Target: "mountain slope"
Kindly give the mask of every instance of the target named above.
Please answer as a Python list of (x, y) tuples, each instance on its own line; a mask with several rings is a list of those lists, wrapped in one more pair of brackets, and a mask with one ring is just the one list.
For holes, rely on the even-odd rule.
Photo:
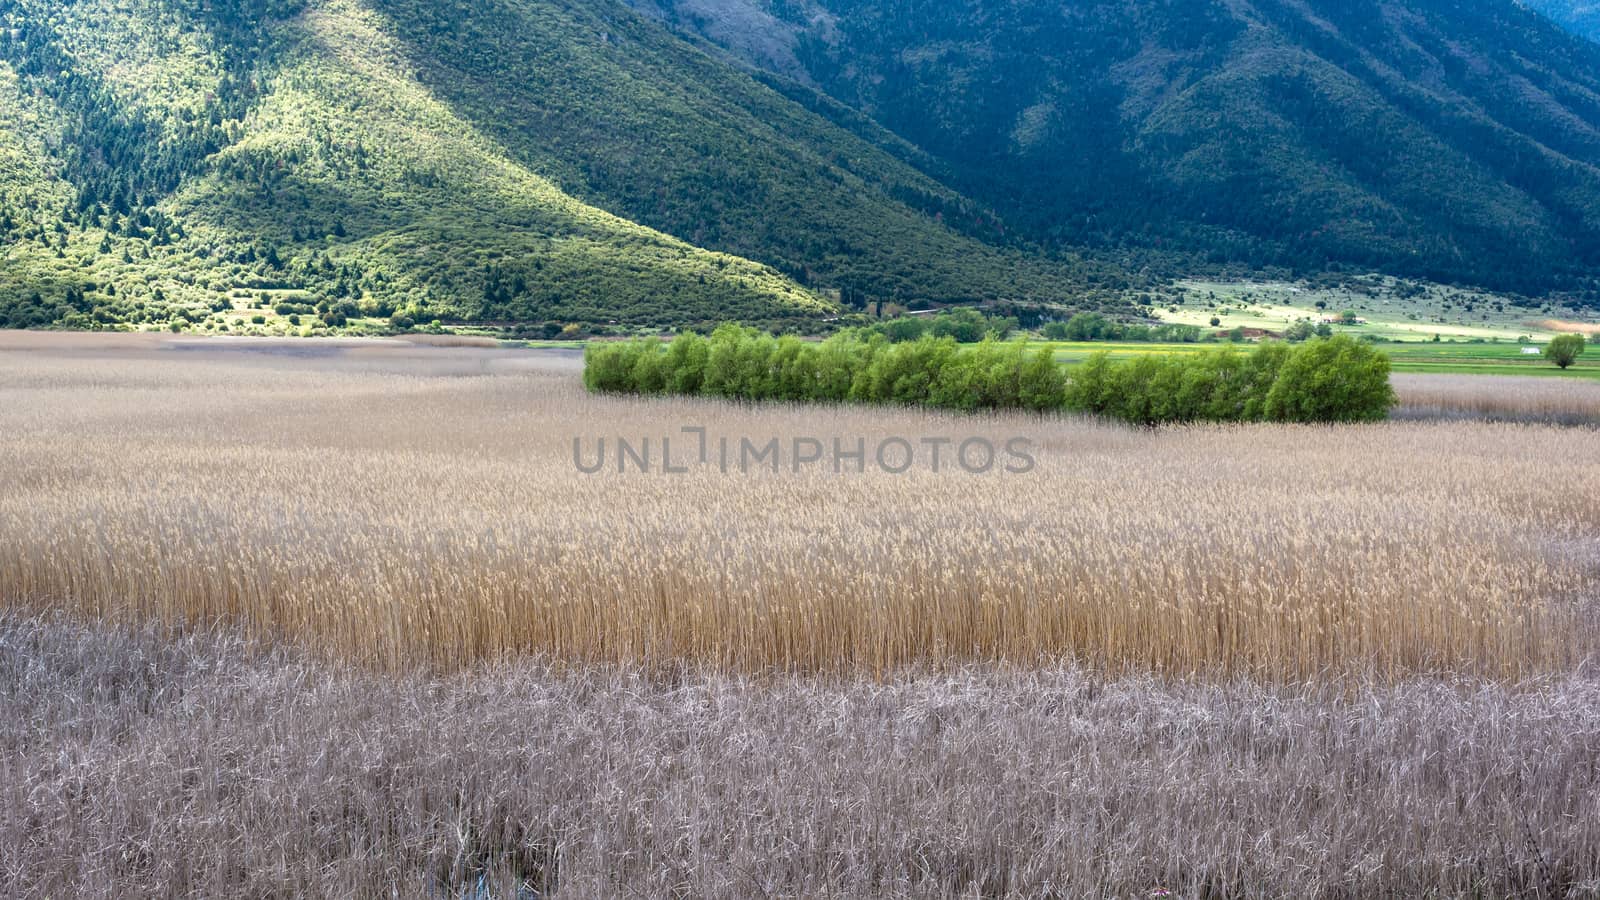
[(308, 328), (358, 317), (526, 324), (678, 325), (734, 318), (777, 325), (811, 322), (874, 299), (914, 304), (1027, 299), (1120, 311), (1161, 277), (1201, 267), (1366, 270), (1600, 299), (1600, 51), (1511, 0), (1192, 0), (1122, 0), (1064, 5), (1028, 0), (637, 0), (638, 10), (615, 0), (241, 0), (0, 0), (0, 325), (171, 325), (215, 330)]
[(173, 213), (200, 233), (253, 234), (288, 243), (308, 231), (324, 235), (342, 224), (345, 236), (327, 256), (335, 269), (350, 264), (364, 271), (394, 269), (378, 292), (416, 305), (435, 297), (465, 297), (456, 313), (472, 319), (558, 318), (593, 322), (620, 313), (648, 321), (670, 319), (690, 307), (699, 320), (821, 312), (826, 305), (765, 267), (698, 249), (577, 201), (519, 164), (415, 81), (402, 57), (404, 47), (386, 35), (381, 18), (351, 2), (329, 2), (307, 9), (293, 25), (297, 45), (287, 51), (274, 90), (251, 112), (245, 137), (213, 157), (206, 175), (186, 182), (172, 199)]
[(1547, 16), (1576, 34), (1600, 42), (1600, 4), (1590, 0), (1520, 0), (1523, 4)]
[(1600, 48), (1571, 38), (1509, 0), (1201, 0), (1182, 4), (1140, 0), (1065, 5), (1034, 0), (701, 0), (640, 0), (644, 9), (754, 65), (816, 85), (841, 102), (871, 116), (939, 161), (931, 170), (1031, 235), (1067, 244), (1114, 245), (1131, 240), (1204, 258), (1313, 269), (1339, 264), (1530, 291), (1585, 288), (1600, 269)]
[(0, 176), (0, 234), (6, 241), (0, 279), (0, 325), (198, 322), (228, 324), (241, 296), (267, 296), (333, 320), (362, 315), (483, 321), (678, 324), (736, 318), (752, 321), (814, 320), (834, 308), (829, 290), (852, 300), (1080, 299), (1092, 279), (1112, 297), (1128, 284), (1116, 271), (1009, 246), (999, 220), (903, 161), (919, 152), (863, 118), (841, 127), (618, 5), (537, 0), (495, 0), (468, 8), (413, 0), (257, 0), (221, 7), (199, 0), (21, 0), (0, 9)]
[[(378, 16), (349, 1), (254, 9), (258, 48), (226, 43), (227, 30), (171, 4), (136, 3), (133, 16), (113, 17), (110, 2), (23, 7), (21, 32), (6, 49), (24, 72), (5, 71), (0, 86), (11, 120), (40, 105), (0, 154), (32, 160), (33, 168), (6, 177), (11, 239), (0, 275), (0, 301), (10, 299), (7, 325), (33, 325), (76, 315), (136, 323), (228, 317), (229, 296), (242, 289), (311, 292), (294, 299), (354, 306), (347, 313), (431, 318), (604, 321), (617, 316), (642, 321), (810, 318), (827, 311), (829, 304), (762, 265), (703, 250), (581, 203), (514, 161), (415, 82)], [(53, 63), (72, 73), (69, 78), (39, 78)], [(271, 66), (238, 66), (253, 50)]]
[(906, 162), (926, 161), (915, 148), (860, 117), (844, 127), (692, 47), (615, 0), (483, 0), (467, 14), (429, 0), (373, 0), (414, 49), (414, 61), (428, 86), (529, 166), (550, 174), (581, 198), (701, 245), (769, 262), (801, 282), (875, 297), (914, 300), (1067, 299), (1083, 291), (1088, 264), (1005, 249), (1004, 225), (988, 212)]

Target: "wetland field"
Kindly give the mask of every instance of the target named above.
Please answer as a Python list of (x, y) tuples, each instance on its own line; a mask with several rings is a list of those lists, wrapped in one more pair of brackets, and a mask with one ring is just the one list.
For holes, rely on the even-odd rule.
[[(581, 357), (569, 351), (389, 341), (220, 341), (178, 337), (0, 333), (0, 877), (11, 895), (746, 896), (1596, 896), (1600, 884), (1600, 382), (1401, 373), (1391, 421), (1341, 426), (1247, 425), (1138, 428), (1077, 417), (603, 396), (584, 391)], [(775, 449), (728, 465), (716, 447)], [(996, 465), (972, 465), (967, 448), (1004, 448)]]

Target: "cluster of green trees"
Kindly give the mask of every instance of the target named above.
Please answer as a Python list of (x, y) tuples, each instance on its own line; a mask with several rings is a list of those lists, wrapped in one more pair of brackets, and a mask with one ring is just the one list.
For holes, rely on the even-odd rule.
[(1202, 421), (1237, 422), (1300, 422), (1321, 423), (1375, 421), (1385, 418), (1397, 399), (1389, 382), (1390, 364), (1388, 357), (1366, 344), (1341, 335), (1294, 346), (1278, 342), (1265, 342), (1246, 354), (1227, 346), (1190, 355), (1142, 356), (1117, 363), (1101, 352), (1073, 370), (1064, 403), (1066, 408), (1142, 424)]
[(869, 336), (879, 333), (892, 343), (915, 341), (927, 336), (938, 338), (949, 337), (962, 344), (978, 343), (986, 338), (1004, 340), (1020, 327), (1015, 317), (990, 316), (971, 308), (955, 308), (932, 315), (917, 316), (913, 315), (902, 316), (867, 326), (864, 332)]
[(894, 343), (884, 336), (851, 329), (814, 344), (789, 336), (779, 338), (742, 326), (724, 324), (707, 337), (686, 331), (669, 343), (651, 339), (590, 345), (585, 354), (585, 383), (592, 392), (697, 395), (759, 401), (850, 402), (924, 406), (959, 410), (1000, 409), (1085, 412), (1143, 425), (1203, 421), (1351, 422), (1383, 419), (1394, 402), (1387, 356), (1344, 336), (1314, 341), (1298, 347), (1268, 342), (1247, 355), (1226, 347), (1192, 355), (1148, 356), (1117, 362), (1099, 353), (1067, 375), (1048, 348), (986, 339), (965, 347), (949, 336)]
[[(866, 336), (881, 335), (892, 343), (904, 343), (928, 337), (949, 337), (962, 344), (974, 344), (986, 339), (1005, 340), (1023, 326), (1017, 315), (990, 315), (968, 307), (944, 310), (932, 315), (905, 315), (864, 326)], [(1098, 312), (1080, 312), (1063, 321), (1041, 322), (1037, 312), (1032, 318), (1044, 337), (1049, 340), (1082, 342), (1105, 341), (1195, 343), (1206, 339), (1198, 325), (1123, 323)], [(1310, 336), (1309, 323), (1307, 334), (1291, 340), (1302, 340)]]
[(1047, 348), (1031, 349), (1025, 343), (988, 340), (964, 347), (950, 337), (928, 337), (896, 344), (881, 335), (868, 335), (856, 330), (843, 331), (818, 344), (790, 336), (778, 338), (757, 330), (732, 324), (719, 327), (708, 338), (687, 331), (668, 344), (654, 339), (591, 345), (586, 349), (585, 384), (595, 392), (698, 395), (751, 400), (888, 403), (968, 410), (1009, 408), (1042, 411), (1060, 408), (1066, 379)]
[(1044, 337), (1051, 340), (1086, 342), (1105, 341), (1192, 343), (1202, 340), (1202, 330), (1197, 326), (1174, 324), (1150, 325), (1118, 322), (1099, 313), (1079, 312), (1064, 322), (1048, 322), (1040, 329)]
[(1562, 369), (1570, 367), (1584, 351), (1586, 346), (1586, 341), (1583, 334), (1563, 334), (1553, 338), (1544, 351), (1544, 357)]
[[(1284, 334), (1285, 339), (1291, 342), (1302, 342), (1315, 337), (1331, 337), (1333, 333), (1331, 326), (1325, 322), (1313, 323), (1309, 320), (1303, 319), (1290, 324)], [(1353, 313), (1347, 317), (1350, 321), (1355, 318)]]

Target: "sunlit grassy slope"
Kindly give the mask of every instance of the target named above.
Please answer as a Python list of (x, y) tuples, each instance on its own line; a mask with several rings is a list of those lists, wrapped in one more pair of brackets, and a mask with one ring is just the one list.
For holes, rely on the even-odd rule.
[[(282, 332), (387, 320), (676, 325), (735, 319), (762, 324), (815, 323), (843, 303), (1030, 299), (1114, 307), (1131, 282), (1115, 272), (1010, 246), (1002, 222), (905, 162), (919, 152), (862, 118), (840, 125), (619, 5), (506, 0), (466, 8), (400, 0), (250, 0), (221, 7), (195, 0), (21, 0), (0, 12), (0, 253), (0, 326), (121, 326)], [(295, 324), (269, 307), (297, 305)]]
[[(24, 224), (0, 271), (0, 302), (44, 308), (54, 318), (65, 304), (104, 321), (227, 323), (227, 296), (238, 289), (305, 289), (304, 301), (350, 303), (350, 314), (502, 320), (681, 321), (735, 317), (762, 320), (815, 317), (831, 305), (765, 265), (701, 249), (578, 201), (506, 154), (418, 82), (383, 16), (353, 2), (330, 0), (273, 20), (262, 37), (272, 64), (230, 72), (226, 36), (163, 3), (28, 4), (18, 13), (34, 26), (46, 21), (56, 54), (77, 68), (73, 84), (30, 96), (11, 69), (0, 69), (0, 117), (10, 125), (0, 142), (4, 205)], [(139, 174), (116, 169), (137, 159), (110, 159), (105, 173), (50, 151), (62, 145), (60, 121), (80, 102), (96, 110), (114, 109), (116, 122), (135, 132), (116, 142), (196, 142), (185, 167), (164, 185), (141, 184)], [(247, 100), (226, 110), (230, 94)]]
[[(767, 267), (700, 249), (579, 202), (518, 163), (414, 80), (399, 44), (387, 36), (382, 16), (349, 2), (331, 2), (307, 11), (288, 31), (295, 41), (273, 91), (246, 121), (246, 137), (217, 156), (211, 172), (178, 192), (173, 207), (184, 220), (221, 235), (254, 231), (286, 242), (310, 223), (347, 232), (325, 255), (333, 265), (396, 273), (385, 281), (384, 292), (420, 304), (478, 293), (482, 303), (462, 302), (468, 315), (498, 319), (557, 318), (600, 321), (622, 309), (641, 319), (670, 318), (687, 308), (706, 318), (819, 313), (827, 304)], [(503, 284), (507, 298), (491, 297), (490, 278)], [(285, 175), (274, 165), (285, 158), (296, 162)], [(344, 137), (352, 131), (363, 136), (358, 143)]]
[(467, 12), (425, 0), (373, 0), (411, 47), (420, 79), (525, 163), (552, 176), (584, 199), (700, 245), (765, 261), (815, 287), (885, 300), (951, 302), (1003, 299), (1067, 300), (1098, 305), (1116, 303), (1119, 286), (1141, 280), (1084, 260), (1045, 256), (1009, 247), (1006, 224), (911, 164), (929, 167), (925, 154), (871, 122), (814, 96), (789, 97), (681, 40), (616, 0), (485, 0)]

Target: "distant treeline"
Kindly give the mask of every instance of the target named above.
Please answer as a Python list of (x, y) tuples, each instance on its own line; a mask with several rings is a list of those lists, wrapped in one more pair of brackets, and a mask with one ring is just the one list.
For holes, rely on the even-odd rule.
[[(866, 335), (880, 334), (893, 343), (911, 342), (926, 337), (950, 337), (963, 344), (976, 343), (986, 338), (1004, 340), (1022, 327), (1032, 327), (1015, 316), (986, 315), (973, 308), (954, 308), (931, 315), (906, 315), (873, 324), (862, 329)], [(1191, 343), (1203, 341), (1206, 337), (1198, 326), (1177, 324), (1151, 324), (1123, 323), (1097, 312), (1079, 312), (1065, 321), (1040, 322), (1037, 312), (1032, 318), (1043, 336), (1048, 340), (1081, 342), (1100, 341)]]
[(1118, 322), (1098, 313), (1080, 312), (1064, 322), (1051, 322), (1043, 325), (1041, 332), (1046, 339), (1078, 342), (1103, 341), (1193, 343), (1202, 341), (1202, 331), (1198, 326), (1178, 324), (1129, 324)]
[(704, 396), (760, 401), (881, 403), (961, 410), (1073, 411), (1100, 415), (1142, 425), (1190, 422), (1352, 422), (1384, 419), (1394, 402), (1387, 356), (1344, 336), (1318, 340), (1297, 347), (1268, 342), (1245, 354), (1228, 346), (1196, 353), (1113, 361), (1102, 352), (1069, 372), (1057, 364), (1050, 348), (988, 339), (966, 346), (947, 336), (895, 343), (880, 335), (847, 330), (816, 344), (790, 336), (778, 338), (743, 326), (723, 325), (708, 337), (686, 332), (669, 343), (651, 339), (590, 345), (585, 354), (585, 383), (592, 392)]
[(860, 329), (863, 336), (881, 335), (892, 343), (912, 342), (925, 337), (943, 338), (948, 337), (962, 344), (976, 343), (986, 339), (1004, 340), (1019, 328), (1019, 320), (1013, 316), (990, 316), (969, 307), (959, 307), (924, 316), (906, 315), (875, 323)]

